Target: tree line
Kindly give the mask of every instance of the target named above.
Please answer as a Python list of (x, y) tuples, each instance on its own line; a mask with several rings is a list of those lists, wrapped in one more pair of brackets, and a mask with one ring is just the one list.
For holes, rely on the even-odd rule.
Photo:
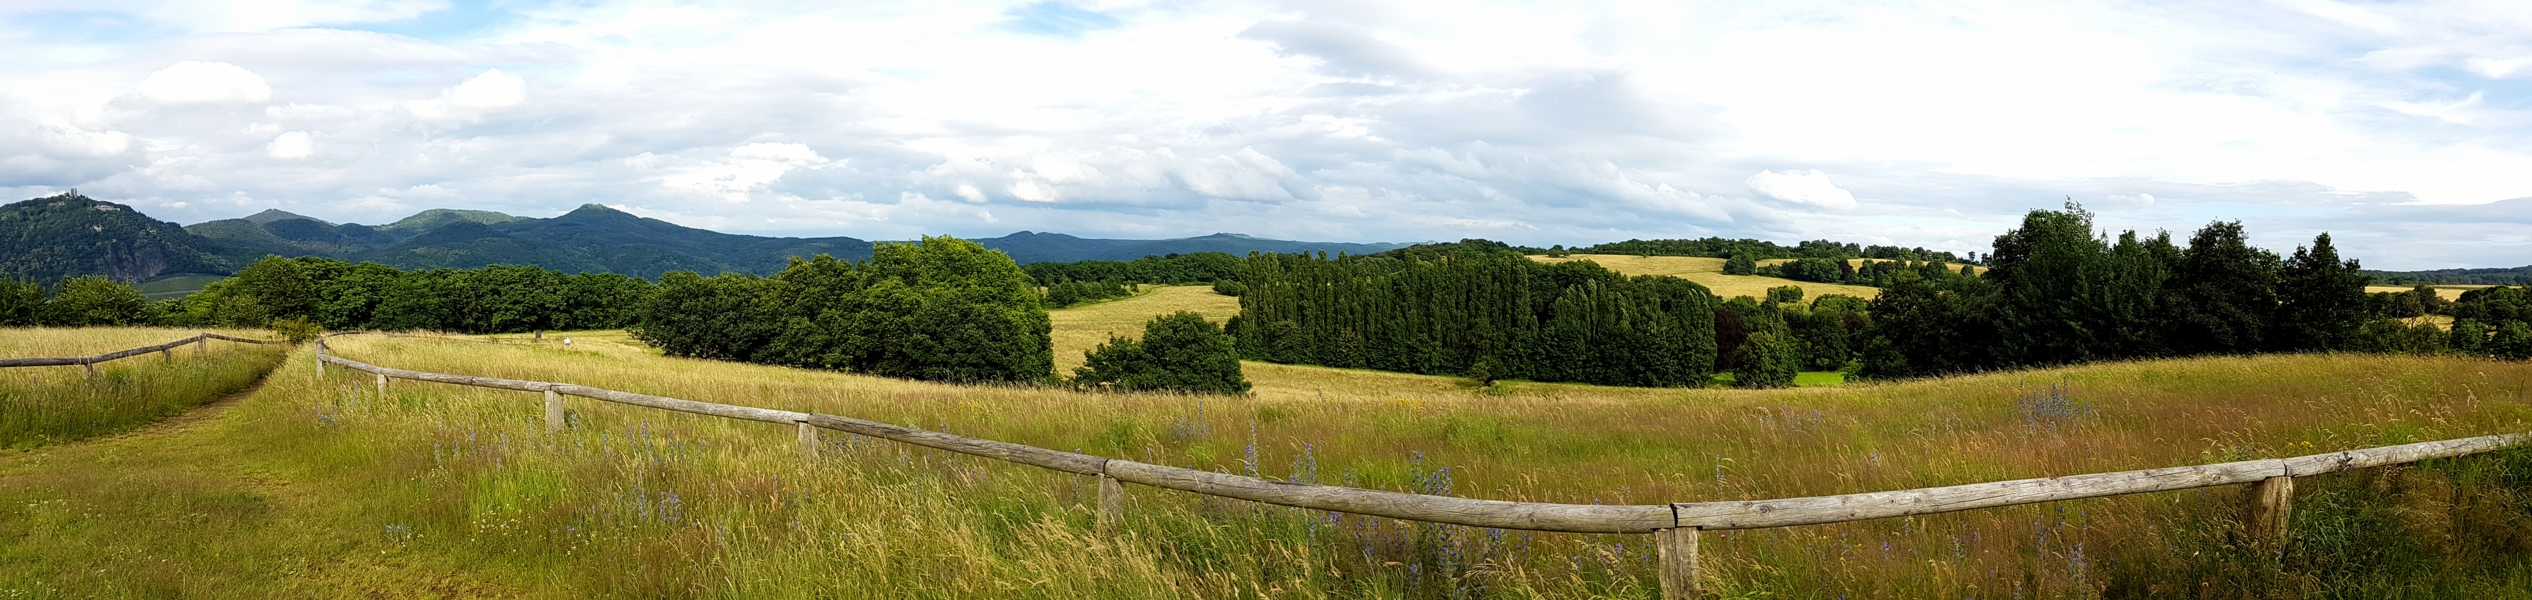
[(2112, 239), (2093, 230), (2093, 214), (2070, 202), (2063, 210), (2030, 212), (2019, 227), (1997, 237), (1983, 277), (1920, 278), (1905, 273), (1867, 307), (1872, 317), (1860, 371), (1868, 376), (1905, 377), (2140, 358), (2356, 349), (2360, 333), (2373, 318), (2357, 260), (2342, 260), (2326, 232), (2285, 258), (2249, 245), (2240, 222), (2213, 222), (2194, 233), (2183, 249), (2167, 233), (2148, 238), (2129, 230)]
[(1089, 260), (1070, 262), (1036, 262), (1021, 267), (1039, 285), (1051, 286), (1066, 282), (1114, 282), (1123, 284), (1170, 285), (1204, 284), (1236, 279), (1239, 272), (1240, 258), (1220, 252), (1200, 252), (1196, 253), (1148, 256), (1130, 261)]
[(1734, 257), (1727, 260), (1722, 271), (1726, 274), (1776, 277), (1798, 281), (1880, 287), (1890, 287), (1901, 273), (1909, 273), (1924, 280), (1938, 280), (1956, 276), (1975, 276), (1974, 266), (1962, 265), (1956, 272), (1946, 263), (1938, 261), (1889, 260), (1864, 260), (1859, 268), (1855, 259), (1798, 258), (1782, 264), (1759, 266), (1753, 258)]
[(1563, 255), (1568, 253), (1652, 256), (1674, 256), (1747, 259), (1753, 261), (1775, 259), (1813, 258), (1833, 260), (1860, 259), (1896, 260), (1922, 262), (1977, 263), (1975, 252), (1965, 258), (1950, 252), (1908, 247), (1843, 243), (1826, 240), (1803, 241), (1789, 247), (1765, 240), (1709, 237), (1700, 239), (1625, 240), (1569, 249), (1560, 245), (1533, 254)]
[(439, 269), (406, 271), (378, 264), (313, 257), (287, 258), (272, 255), (181, 299), (152, 302), (131, 285), (96, 276), (70, 278), (51, 288), (25, 281), (0, 283), (0, 326), (124, 326), (128, 325), (266, 327), (278, 321), (294, 321), (333, 330), (427, 330), (472, 333), (507, 333), (550, 330), (622, 328), (633, 324), (633, 308), (652, 292), (649, 280), (607, 273), (565, 274), (540, 267), (501, 265), (468, 270)]
[(1673, 277), (1623, 276), (1586, 261), (1544, 264), (1498, 245), (1465, 244), (1360, 256), (1254, 254), (1242, 264), (1241, 313), (1227, 324), (1243, 357), (1269, 361), (1432, 374), (1465, 375), (1487, 381), (1504, 378), (1642, 386), (1704, 385), (1715, 367), (1714, 296), (1701, 285)]

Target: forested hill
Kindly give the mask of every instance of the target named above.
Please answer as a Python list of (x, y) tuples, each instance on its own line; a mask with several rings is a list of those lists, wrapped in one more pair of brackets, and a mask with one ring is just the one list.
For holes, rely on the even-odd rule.
[(870, 256), (869, 242), (849, 237), (782, 238), (719, 233), (634, 215), (593, 203), (553, 218), (528, 218), (487, 211), (434, 209), (382, 226), (331, 223), (275, 210), (244, 218), (210, 221), (185, 228), (215, 243), (233, 264), (244, 265), (264, 255), (317, 256), (353, 261), (371, 261), (404, 269), (471, 268), (497, 264), (533, 265), (564, 272), (605, 272), (652, 278), (671, 271), (770, 273), (783, 267), (790, 257), (826, 254), (853, 260)]
[[(371, 261), (403, 269), (471, 268), (497, 264), (533, 265), (567, 273), (607, 272), (655, 279), (668, 271), (769, 274), (784, 268), (790, 258), (826, 254), (851, 261), (871, 257), (871, 242), (849, 237), (795, 238), (729, 234), (682, 226), (591, 204), (553, 218), (532, 218), (478, 210), (432, 209), (383, 225), (334, 223), (280, 210), (183, 226), (153, 219), (125, 205), (66, 195), (25, 201), (0, 207), (0, 277), (49, 282), (72, 276), (99, 275), (134, 282), (181, 274), (227, 275), (268, 255), (313, 256), (358, 262)], [(1026, 231), (975, 242), (1007, 253), (1020, 263), (1092, 260), (1131, 260), (1146, 256), (1218, 252), (1242, 256), (1252, 251), (1290, 253), (1310, 251), (1361, 254), (1398, 248), (1404, 244), (1316, 243), (1265, 239), (1233, 234), (1158, 240), (1099, 239)]]
[(2474, 268), (2400, 272), (2396, 271), (2365, 271), (2377, 284), (2402, 286), (2418, 284), (2445, 285), (2521, 285), (2532, 284), (2532, 266), (2509, 268)]
[(171, 273), (225, 273), (236, 267), (207, 249), (204, 242), (175, 224), (151, 219), (128, 206), (68, 194), (0, 205), (0, 278), (22, 278), (47, 282), (69, 276), (102, 275), (125, 281), (137, 281)]
[(1276, 240), (1226, 233), (1187, 238), (1144, 240), (1084, 238), (1064, 234), (1021, 231), (1002, 237), (971, 240), (988, 248), (1003, 251), (1020, 264), (1093, 260), (1128, 261), (1148, 256), (1218, 252), (1239, 256), (1254, 252), (1293, 254), (1308, 252), (1361, 255), (1403, 248), (1410, 245), (1401, 243), (1359, 243), (1311, 242)]

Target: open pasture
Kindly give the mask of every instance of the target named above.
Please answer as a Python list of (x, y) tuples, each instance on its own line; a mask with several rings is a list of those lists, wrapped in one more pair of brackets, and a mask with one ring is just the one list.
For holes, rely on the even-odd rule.
[(1651, 275), (1679, 277), (1704, 285), (1721, 298), (1728, 299), (1739, 296), (1766, 297), (1766, 289), (1790, 285), (1803, 288), (1806, 299), (1835, 294), (1854, 296), (1869, 299), (1879, 295), (1879, 288), (1861, 286), (1807, 282), (1771, 277), (1722, 274), (1725, 259), (1696, 257), (1575, 254), (1560, 258), (1533, 255), (1531, 259), (1546, 262), (1589, 260), (1613, 271), (1629, 275)]
[[(572, 400), (568, 432), (544, 433), (536, 395), (396, 381), (382, 398), (369, 378), (335, 369), (317, 379), (303, 349), (260, 392), (202, 424), (0, 458), (1, 590), (249, 597), (327, 593), (382, 596), (949, 597), (1652, 597), (1649, 537), (1489, 531), (1327, 515), (1130, 487), (1126, 522), (1110, 533), (1089, 527), (1095, 487), (1081, 478), (829, 433), (819, 461), (802, 461), (791, 429)], [(1249, 397), (1089, 394), (1033, 387), (975, 387), (662, 357), (583, 331), (568, 350), (553, 340), (352, 336), (333, 342), (340, 355), (399, 368), (575, 383), (699, 400), (837, 414), (1036, 446), (1301, 481), (1503, 500), (1624, 503), (1750, 499), (1869, 491), (2283, 456), (2528, 429), (2532, 365), (2456, 359), (2318, 355), (2142, 362), (1885, 384), (1764, 391), (1616, 388), (1527, 382), (1481, 392), (1448, 378), (1250, 363), (1259, 392)], [(2091, 597), (2110, 591), (2239, 589), (2279, 583), (2228, 541), (2241, 504), (2238, 490), (2212, 489), (1856, 523), (1708, 535), (1707, 588), (1724, 594), (1796, 597)], [(2515, 498), (2532, 475), (2532, 455), (2513, 453), (2303, 480), (2284, 589), (2358, 597), (2523, 596), (2532, 513)]]

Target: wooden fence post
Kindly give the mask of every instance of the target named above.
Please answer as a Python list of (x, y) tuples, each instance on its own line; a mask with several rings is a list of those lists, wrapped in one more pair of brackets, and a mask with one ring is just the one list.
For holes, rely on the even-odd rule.
[(193, 344), (197, 350), (197, 358), (207, 355), (207, 348), (209, 340), (206, 336), (198, 336), (195, 339)]
[(383, 374), (376, 374), (376, 384), (379, 401), (383, 403), (388, 400), (388, 377)]
[(1096, 515), (1096, 526), (1098, 530), (1107, 531), (1122, 519), (1124, 495), (1121, 482), (1112, 477), (1102, 474), (1097, 476), (1099, 495), (1098, 507)]
[(86, 371), (87, 378), (94, 381), (98, 375), (94, 362), (83, 362), (82, 364)]
[(819, 458), (819, 437), (818, 428), (804, 420), (795, 422), (801, 454), (805, 460), (814, 461)]
[(2286, 535), (2293, 491), (2293, 481), (2291, 477), (2282, 476), (2267, 478), (2254, 485), (2250, 509), (2249, 533), (2256, 542), (2263, 544), (2274, 544), (2282, 542)]
[(1662, 590), (1662, 597), (1666, 600), (1685, 600), (1699, 597), (1702, 588), (1697, 577), (1699, 529), (1694, 526), (1655, 530), (1659, 562), (1659, 579)]
[(544, 415), (549, 432), (561, 432), (566, 428), (564, 408), (560, 395), (554, 391), (549, 389), (544, 391)]

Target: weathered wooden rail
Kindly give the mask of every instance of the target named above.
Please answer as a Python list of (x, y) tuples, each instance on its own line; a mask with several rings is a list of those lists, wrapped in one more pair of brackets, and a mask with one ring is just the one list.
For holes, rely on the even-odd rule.
[(166, 343), (85, 357), (51, 358), (26, 358), (0, 359), (0, 368), (48, 366), (85, 366), (89, 377), (97, 376), (95, 364), (156, 352), (161, 354), (164, 359), (171, 361), (173, 349), (190, 344), (197, 344), (197, 354), (206, 352), (210, 340), (217, 340), (257, 344), (281, 344), (290, 342), (283, 340), (262, 340), (234, 337), (205, 332), (195, 336)]
[(1654, 534), (1660, 554), (1660, 579), (1665, 598), (1690, 598), (1698, 595), (1697, 552), (1699, 532), (1825, 524), (2111, 496), (2255, 483), (2249, 531), (2269, 544), (2284, 536), (2293, 478), (2494, 451), (2532, 441), (2532, 434), (2507, 434), (2371, 448), (2287, 458), (2017, 480), (1906, 490), (1784, 499), (1635, 505), (1588, 505), (1497, 501), (1303, 484), (1149, 464), (935, 432), (839, 416), (717, 404), (567, 384), (456, 375), (380, 367), (332, 355), (321, 338), (316, 345), (318, 374), (330, 363), (373, 374), (383, 399), (390, 378), (542, 393), (548, 430), (564, 429), (563, 395), (688, 413), (796, 426), (803, 456), (817, 458), (819, 429), (828, 429), (1099, 478), (1098, 526), (1104, 528), (1122, 515), (1123, 489), (1119, 482), (1284, 506), (1473, 527), (1580, 533)]

